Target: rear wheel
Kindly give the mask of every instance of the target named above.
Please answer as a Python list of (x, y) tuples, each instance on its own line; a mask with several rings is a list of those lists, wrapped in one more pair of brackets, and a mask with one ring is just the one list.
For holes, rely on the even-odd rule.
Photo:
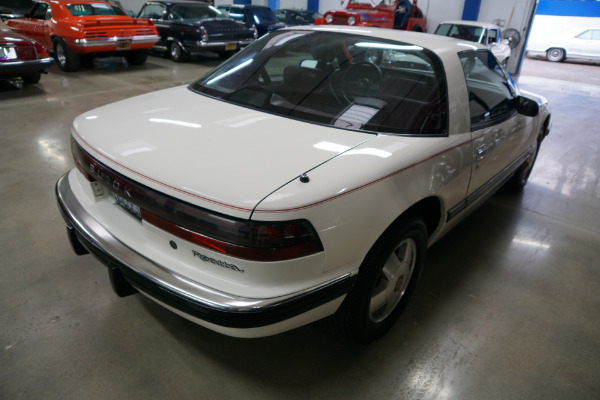
[(188, 60), (189, 56), (179, 44), (180, 43), (174, 42), (170, 42), (169, 47), (168, 49), (170, 58), (174, 61), (179, 62), (184, 62)]
[(532, 154), (528, 158), (508, 181), (506, 182), (505, 187), (510, 191), (517, 192), (523, 189), (527, 183), (532, 170), (536, 160), (539, 151), (541, 139), (538, 139), (535, 146)]
[(148, 53), (148, 51), (146, 50), (138, 50), (125, 55), (125, 57), (126, 61), (131, 65), (137, 66), (138, 65), (143, 65), (146, 61)]
[(76, 53), (62, 40), (62, 39), (58, 38), (53, 41), (54, 47), (54, 55), (55, 59), (61, 70), (68, 72), (75, 71), (79, 69), (81, 64), (81, 57)]
[(333, 325), (349, 338), (363, 344), (372, 342), (380, 338), (392, 327), (406, 306), (413, 292), (421, 272), (425, 257), (427, 242), (427, 228), (421, 219), (404, 218), (395, 222), (378, 240), (365, 258), (359, 270), (356, 284), (347, 296), (337, 313), (331, 317)]
[(565, 50), (560, 48), (551, 48), (546, 52), (546, 56), (547, 60), (554, 62), (560, 62), (564, 60), (566, 55)]
[(217, 53), (221, 59), (226, 59), (232, 56), (237, 51), (233, 50), (235, 51), (221, 51), (217, 52)]

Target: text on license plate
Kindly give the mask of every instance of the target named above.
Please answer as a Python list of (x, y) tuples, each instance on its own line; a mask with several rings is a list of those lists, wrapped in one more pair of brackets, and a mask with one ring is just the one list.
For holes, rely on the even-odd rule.
[(115, 204), (119, 206), (130, 214), (136, 218), (140, 220), (142, 219), (141, 214), (140, 208), (136, 205), (130, 201), (115, 193), (111, 192), (112, 197), (115, 199)]
[(229, 50), (236, 50), (237, 47), (235, 43), (227, 43), (225, 47), (225, 50), (231, 51)]
[(116, 50), (127, 50), (131, 48), (131, 40), (118, 40), (116, 44)]

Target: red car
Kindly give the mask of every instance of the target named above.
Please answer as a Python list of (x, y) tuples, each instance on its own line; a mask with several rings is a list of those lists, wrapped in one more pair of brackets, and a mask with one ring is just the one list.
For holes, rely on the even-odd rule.
[(417, 1), (399, 0), (350, 0), (345, 10), (329, 11), (324, 14), (324, 18), (319, 18), (315, 21), (314, 25), (335, 25), (368, 26), (422, 32), (426, 32), (426, 25), (427, 21), (422, 12), (417, 5)]
[(37, 83), (40, 79), (41, 73), (45, 73), (47, 68), (52, 64), (53, 60), (50, 56), (47, 48), (41, 44), (24, 36), (14, 32), (0, 20), (0, 79), (5, 80), (21, 80), (27, 83)]
[(102, 1), (74, 0), (44, 0), (36, 2), (30, 12), (23, 18), (8, 20), (7, 25), (17, 32), (29, 36), (51, 49), (60, 68), (65, 71), (74, 71), (80, 67), (82, 57), (123, 55), (129, 64), (140, 65), (146, 61), (148, 50), (160, 39), (153, 23), (146, 19), (135, 19), (130, 17), (117, 5)]

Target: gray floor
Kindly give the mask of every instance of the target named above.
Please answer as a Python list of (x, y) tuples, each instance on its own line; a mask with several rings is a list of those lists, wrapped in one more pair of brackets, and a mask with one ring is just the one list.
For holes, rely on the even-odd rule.
[(69, 146), (69, 125), (76, 115), (91, 108), (134, 95), (189, 82), (219, 61), (213, 58), (200, 58), (183, 65), (152, 56), (143, 67), (130, 68), (118, 59), (105, 60), (94, 68), (65, 75), (54, 66), (39, 84), (19, 90), (0, 84), (0, 192), (2, 196), (0, 242), (0, 399), (308, 399), (591, 399), (600, 397), (600, 131), (600, 66), (526, 60), (519, 82), (522, 88), (547, 95), (553, 106), (554, 126), (543, 146), (529, 184), (520, 196), (499, 193), (430, 250), (423, 278), (411, 304), (395, 328), (381, 341), (363, 348), (344, 342), (322, 322), (273, 337), (253, 340), (230, 339), (190, 323), (139, 295), (121, 299), (112, 293), (105, 268), (90, 256), (78, 257), (71, 252), (54, 198), (54, 181), (72, 167)]

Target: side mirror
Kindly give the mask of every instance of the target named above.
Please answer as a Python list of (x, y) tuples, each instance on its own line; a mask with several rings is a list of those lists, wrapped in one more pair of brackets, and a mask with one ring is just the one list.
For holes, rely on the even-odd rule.
[(533, 100), (523, 96), (516, 97), (516, 105), (517, 111), (521, 114), (526, 116), (533, 117), (537, 116), (539, 112), (539, 106), (537, 102)]

